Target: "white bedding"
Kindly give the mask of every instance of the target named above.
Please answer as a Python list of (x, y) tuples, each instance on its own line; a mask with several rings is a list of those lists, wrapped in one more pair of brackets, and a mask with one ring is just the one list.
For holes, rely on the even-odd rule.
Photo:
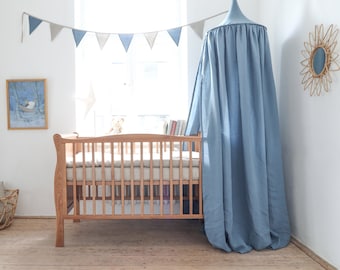
[[(199, 152), (191, 152), (192, 158), (191, 165), (190, 162), (190, 152), (186, 151), (182, 151), (182, 155), (180, 158), (180, 152), (175, 150), (172, 154), (172, 162), (170, 162), (169, 153), (163, 153), (162, 160), (160, 154), (153, 154), (151, 162), (150, 159), (150, 155), (143, 155), (143, 162), (141, 162), (141, 156), (138, 154), (132, 156), (128, 154), (123, 155), (123, 160), (124, 166), (121, 166), (122, 156), (118, 155), (113, 156), (108, 153), (103, 154), (101, 153), (78, 153), (75, 157), (75, 162), (73, 165), (73, 157), (68, 157), (66, 161), (67, 165), (67, 180), (85, 180), (92, 181), (94, 177), (98, 181), (104, 180), (107, 181), (112, 181), (113, 178), (116, 181), (126, 180), (127, 181), (133, 180), (138, 181), (143, 177), (143, 180), (150, 180), (150, 175), (152, 172), (152, 179), (155, 180), (170, 180), (170, 173), (172, 172), (172, 180), (179, 180), (181, 170), (183, 176), (183, 180), (189, 180), (191, 171), (193, 180), (198, 180), (200, 175), (199, 162)], [(142, 169), (144, 173), (140, 173)], [(190, 164), (192, 168), (190, 170)], [(172, 165), (172, 170), (170, 168)]]

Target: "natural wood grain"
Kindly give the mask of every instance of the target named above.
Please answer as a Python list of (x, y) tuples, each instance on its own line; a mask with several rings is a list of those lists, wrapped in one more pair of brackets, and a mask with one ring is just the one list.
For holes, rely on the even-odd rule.
[[(93, 220), (100, 219), (203, 219), (202, 176), (202, 169), (201, 136), (170, 136), (162, 134), (124, 134), (96, 137), (80, 137), (75, 134), (54, 134), (53, 138), (56, 150), (57, 158), (54, 181), (54, 192), (56, 215), (56, 247), (64, 247), (64, 223), (68, 218), (77, 221), (84, 219)], [(174, 212), (174, 205), (179, 203), (179, 207)], [(178, 188), (180, 192), (173, 193)]]
[(75, 223), (69, 220), (65, 220), (65, 248), (56, 248), (54, 244), (56, 219), (25, 219), (19, 218), (8, 228), (0, 232), (0, 269), (23, 269), (27, 270), (72, 269), (148, 269), (152, 270), (179, 269), (189, 270), (194, 269), (230, 269), (239, 270), (243, 269), (266, 270), (270, 269), (283, 270), (297, 269), (306, 270), (320, 270), (325, 269), (304, 253), (292, 242), (288, 247), (278, 250), (253, 251), (246, 254), (226, 253), (211, 246), (202, 232), (202, 228), (200, 222), (196, 220), (92, 220)]

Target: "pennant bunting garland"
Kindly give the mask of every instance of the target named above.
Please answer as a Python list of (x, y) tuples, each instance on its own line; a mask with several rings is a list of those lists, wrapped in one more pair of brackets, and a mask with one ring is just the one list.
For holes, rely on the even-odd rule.
[(41, 24), (42, 20), (31, 16), (29, 16), (29, 34), (30, 34)]
[[(52, 42), (56, 38), (63, 28), (67, 28), (72, 30), (73, 36), (77, 48), (87, 32), (95, 33), (100, 49), (103, 49), (108, 40), (111, 35), (118, 35), (121, 42), (126, 52), (127, 52), (133, 39), (134, 35), (139, 34), (143, 34), (151, 49), (153, 48), (156, 39), (159, 32), (167, 31), (167, 32), (178, 47), (180, 41), (182, 29), (185, 26), (190, 26), (193, 31), (203, 40), (205, 21), (212, 18), (223, 14), (228, 11), (225, 11), (215, 15), (193, 23), (166, 30), (162, 30), (144, 33), (131, 33), (127, 34), (119, 33), (99, 33), (91, 31), (79, 30), (74, 28), (53, 23), (30, 15), (24, 12), (21, 16), (27, 15), (29, 24), (29, 33), (30, 35), (36, 30), (39, 25), (43, 22), (49, 23), (50, 28), (51, 40)], [(24, 33), (24, 24), (22, 24), (22, 38)]]
[(110, 36), (109, 34), (103, 33), (96, 33), (97, 40), (101, 50), (103, 49)]
[(78, 46), (85, 35), (86, 33), (86, 31), (79, 30), (73, 29), (72, 30), (73, 34), (75, 42), (76, 42), (76, 47), (78, 47)]
[(153, 32), (149, 33), (145, 33), (144, 35), (151, 49), (153, 48), (154, 43), (157, 36), (158, 32)]
[(56, 24), (50, 23), (51, 40), (52, 41), (53, 41), (63, 28), (62, 26)]
[(203, 39), (204, 30), (205, 22), (203, 21), (199, 21), (199, 22), (191, 24), (190, 26), (195, 33), (202, 39)]
[(182, 27), (178, 27), (178, 28), (171, 29), (167, 30), (167, 31), (173, 40), (176, 44), (178, 46), (180, 38)]
[(133, 36), (133, 34), (118, 34), (119, 37), (124, 47), (126, 52), (127, 52), (132, 40)]

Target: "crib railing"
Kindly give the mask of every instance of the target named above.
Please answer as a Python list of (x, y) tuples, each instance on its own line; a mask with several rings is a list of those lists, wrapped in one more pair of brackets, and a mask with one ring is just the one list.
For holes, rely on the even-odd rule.
[(178, 219), (203, 218), (202, 201), (201, 155), (200, 148), (201, 140), (200, 136), (175, 136), (148, 134), (122, 134), (109, 136), (91, 138), (87, 137), (54, 135), (57, 152), (57, 162), (55, 182), (55, 194), (57, 215), (64, 212), (63, 218), (78, 220), (86, 218), (91, 219), (127, 219), (136, 218), (140, 219), (165, 218)]

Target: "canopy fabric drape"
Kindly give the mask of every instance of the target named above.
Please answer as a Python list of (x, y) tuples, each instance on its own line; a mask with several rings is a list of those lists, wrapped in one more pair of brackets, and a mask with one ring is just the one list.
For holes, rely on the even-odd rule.
[(245, 253), (253, 249), (259, 250), (267, 248), (278, 249), (286, 246), (290, 239), (290, 228), (286, 202), (282, 162), (277, 103), (267, 31), (266, 27), (253, 23), (235, 23), (237, 24), (222, 25), (208, 31), (204, 41), (186, 128), (186, 135), (202, 133), (203, 167), (203, 191), (204, 227), (207, 238), (212, 245), (228, 252), (233, 251)]

